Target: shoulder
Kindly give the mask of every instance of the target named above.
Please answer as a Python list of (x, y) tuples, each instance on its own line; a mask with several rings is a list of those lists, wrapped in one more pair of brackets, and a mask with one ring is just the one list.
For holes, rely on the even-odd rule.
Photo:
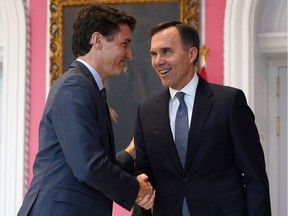
[(219, 106), (220, 107), (230, 107), (233, 102), (234, 104), (236, 100), (237, 101), (242, 104), (248, 102), (246, 102), (246, 98), (244, 92), (240, 89), (234, 87), (221, 85), (212, 83), (210, 83), (200, 78), (199, 82), (197, 87), (195, 100), (199, 102), (203, 103), (203, 101), (210, 101)]
[(245, 97), (244, 93), (241, 89), (229, 86), (222, 85), (218, 84), (210, 83), (204, 80), (200, 79), (198, 84), (197, 91), (199, 93), (210, 95), (213, 95), (216, 99), (219, 98), (227, 98), (232, 97), (232, 98), (236, 95), (242, 95)]
[(93, 77), (91, 73), (87, 70), (77, 67), (72, 67), (73, 65), (72, 63), (72, 66), (60, 77), (59, 77), (51, 87), (51, 89), (58, 89), (56, 90), (63, 89), (61, 90), (68, 88), (72, 90), (73, 92), (73, 89), (77, 90), (82, 89), (86, 89), (93, 88)]
[(75, 68), (72, 68), (67, 71), (59, 78), (55, 81), (55, 83), (51, 86), (47, 100), (48, 101), (61, 102), (72, 103), (70, 102), (75, 101), (78, 99), (83, 102), (85, 101), (90, 103), (90, 104), (95, 102), (92, 101), (96, 101), (96, 97), (95, 88), (92, 83), (91, 80), (86, 77), (79, 69)]

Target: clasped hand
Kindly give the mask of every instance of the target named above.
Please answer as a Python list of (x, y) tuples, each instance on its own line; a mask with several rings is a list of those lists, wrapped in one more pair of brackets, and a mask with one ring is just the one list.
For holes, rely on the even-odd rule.
[(147, 209), (151, 209), (153, 207), (154, 203), (155, 195), (155, 191), (153, 191), (153, 188), (151, 184), (148, 180), (148, 176), (144, 174), (142, 174), (137, 176), (137, 180), (138, 180), (140, 186), (138, 194), (136, 201), (137, 204), (143, 208)]

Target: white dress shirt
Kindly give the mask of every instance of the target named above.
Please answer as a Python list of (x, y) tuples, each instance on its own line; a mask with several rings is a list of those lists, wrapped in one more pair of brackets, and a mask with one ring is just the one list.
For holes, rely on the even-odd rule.
[[(184, 99), (187, 107), (188, 113), (188, 117), (189, 127), (190, 127), (194, 102), (196, 91), (199, 79), (198, 75), (195, 73), (191, 81), (183, 88), (180, 91), (186, 93), (185, 94)], [(169, 108), (170, 127), (173, 135), (174, 141), (175, 139), (175, 123), (177, 110), (179, 105), (179, 101), (175, 96), (178, 91), (179, 93), (179, 91), (171, 88), (169, 88), (170, 93)]]
[(84, 60), (77, 58), (76, 60), (84, 64), (89, 70), (93, 76), (97, 84), (100, 91), (104, 88), (104, 85), (102, 80), (100, 76), (96, 70), (86, 62)]

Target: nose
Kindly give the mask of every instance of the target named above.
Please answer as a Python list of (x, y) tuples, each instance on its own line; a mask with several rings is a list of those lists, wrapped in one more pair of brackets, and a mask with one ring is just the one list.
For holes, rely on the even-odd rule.
[(132, 60), (133, 56), (133, 54), (131, 49), (130, 46), (127, 50), (126, 55), (127, 60)]
[(156, 55), (152, 57), (152, 64), (155, 65), (160, 65), (164, 63), (163, 58), (162, 59), (161, 55)]

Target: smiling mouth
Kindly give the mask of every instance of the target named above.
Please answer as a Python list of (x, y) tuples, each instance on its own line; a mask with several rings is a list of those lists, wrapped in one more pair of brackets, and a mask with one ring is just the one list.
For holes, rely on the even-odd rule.
[(162, 75), (168, 74), (167, 73), (171, 70), (167, 69), (162, 69), (164, 70), (159, 70), (159, 73)]

